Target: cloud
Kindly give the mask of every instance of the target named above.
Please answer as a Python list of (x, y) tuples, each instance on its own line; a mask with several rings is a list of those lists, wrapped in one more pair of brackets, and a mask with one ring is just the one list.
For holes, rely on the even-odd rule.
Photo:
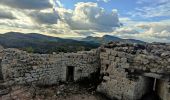
[(138, 4), (139, 4), (151, 3), (151, 5), (159, 5), (164, 4), (169, 2), (170, 0), (138, 0), (137, 3)]
[(128, 34), (136, 34), (140, 33), (136, 30), (132, 28), (128, 27), (121, 27), (123, 28), (118, 28), (114, 31), (112, 33), (116, 35), (117, 34), (121, 35)]
[(144, 34), (142, 35), (153, 37), (159, 39), (168, 39), (169, 41), (170, 37), (170, 27), (169, 29), (170, 25), (170, 20), (165, 20), (167, 21), (155, 22), (150, 23), (144, 24), (145, 23), (137, 25), (139, 27), (145, 30)]
[(57, 7), (63, 7), (63, 4), (59, 1), (61, 0), (53, 0), (53, 4)]
[(169, 7), (170, 3), (170, 0), (138, 0), (137, 4), (138, 3), (139, 4), (146, 5), (148, 6), (139, 7), (134, 10), (136, 11), (128, 12), (129, 15), (132, 15), (132, 17), (137, 17), (146, 18), (161, 17), (170, 17), (170, 5)]
[(28, 9), (41, 9), (52, 8), (52, 5), (50, 1), (48, 0), (0, 0), (0, 4), (3, 5), (5, 5), (13, 8)]
[[(26, 6), (26, 0), (19, 2), (16, 0), (1, 0), (0, 3), (0, 17), (0, 29), (6, 31), (13, 30), (11, 31), (32, 32), (37, 32), (45, 34), (52, 34), (56, 36), (73, 37), (77, 36), (78, 37), (87, 36), (91, 35), (92, 36), (101, 36), (107, 34), (113, 35), (124, 38), (130, 38), (143, 40), (153, 42), (151, 41), (170, 42), (170, 20), (166, 20), (158, 22), (145, 22), (132, 20), (132, 18), (127, 17), (123, 17), (119, 18), (116, 10), (114, 9), (111, 11), (107, 11), (96, 3), (88, 2), (80, 2), (75, 5), (75, 9), (72, 10), (64, 8), (64, 6), (57, 0), (57, 2), (52, 2), (52, 3), (48, 0), (30, 0)], [(170, 14), (169, 11), (168, 4), (163, 4), (165, 3), (161, 2), (155, 7), (156, 11), (152, 8), (156, 5), (149, 7), (136, 8), (137, 13), (133, 13), (137, 16), (140, 16), (145, 18), (159, 16), (167, 16)], [(122, 22), (125, 26), (120, 26)], [(43, 7), (41, 4), (47, 5)], [(9, 2), (14, 4), (8, 4)], [(56, 8), (54, 10), (50, 8)], [(2, 6), (2, 4), (5, 5), (6, 6)]]
[(106, 3), (110, 1), (111, 0), (96, 0), (98, 1), (102, 1)]
[(16, 19), (16, 18), (11, 12), (7, 11), (3, 10), (5, 9), (0, 9), (0, 19)]
[[(39, 4), (36, 4), (36, 0), (33, 1), (31, 0), (30, 1), (35, 3), (34, 5), (39, 5), (32, 8), (28, 8), (32, 6), (16, 6), (19, 3), (15, 2), (15, 6), (14, 5), (8, 4), (4, 4), (7, 6), (2, 6), (2, 1), (4, 2), (8, 2), (19, 1), (17, 0), (1, 0), (0, 3), (0, 9), (2, 9), (0, 12), (0, 30), (6, 32), (10, 30), (11, 31), (17, 31), (29, 33), (30, 32), (36, 32), (44, 34), (51, 34), (55, 36), (68, 37), (75, 37), (75, 36), (79, 37), (92, 35), (90, 36), (101, 36), (106, 34), (118, 36), (124, 38), (130, 38), (143, 40), (152, 42), (153, 41), (167, 42), (166, 41), (170, 42), (170, 28), (169, 30), (170, 24), (170, 20), (168, 20), (157, 22), (148, 22), (136, 21), (131, 18), (127, 17), (123, 17), (119, 18), (117, 12), (114, 8), (113, 11), (107, 11), (96, 3), (89, 2), (83, 3), (85, 2), (80, 2), (76, 4), (75, 5), (75, 9), (71, 10), (72, 9), (67, 9), (60, 3), (50, 3), (49, 1), (45, 0), (46, 1), (40, 0), (40, 4), (45, 1), (51, 4), (55, 4), (53, 6), (54, 9), (48, 8), (52, 6), (41, 7)], [(169, 9), (163, 9), (164, 8), (166, 4), (160, 4), (156, 9), (156, 10), (154, 14), (154, 9), (150, 7), (148, 8), (144, 7), (140, 9), (135, 8), (137, 9), (135, 10), (139, 12), (135, 15), (147, 17), (155, 16), (156, 12), (165, 16), (165, 10)], [(124, 26), (121, 26), (120, 22), (124, 24)], [(164, 13), (159, 11), (162, 9)], [(20, 3), (23, 4), (24, 0)], [(158, 8), (162, 6), (162, 8)], [(168, 11), (166, 13), (168, 15)], [(145, 10), (147, 11), (142, 11)], [(152, 15), (150, 14), (153, 13)]]
[(120, 18), (120, 20), (124, 22), (124, 21), (128, 22), (126, 24), (126, 26), (123, 26), (119, 28), (117, 28), (112, 32), (108, 35), (114, 35), (119, 37), (124, 38), (136, 39), (145, 41), (150, 42), (170, 42), (170, 28), (169, 30), (170, 24), (170, 20), (163, 20), (158, 22), (154, 22), (138, 21), (134, 21), (129, 18)]
[(59, 18), (60, 17), (56, 14), (58, 13), (50, 12), (44, 12), (38, 11), (34, 11), (30, 13), (29, 12), (29, 16), (31, 16), (31, 19), (36, 22), (40, 24), (57, 24), (57, 22)]
[(77, 33), (81, 36), (90, 36), (95, 34), (95, 33), (90, 31), (84, 30), (86, 31), (74, 31)]
[(104, 10), (105, 9), (100, 7), (96, 4), (98, 3), (86, 2), (88, 3), (80, 2), (75, 5), (75, 9), (73, 10), (59, 9), (58, 11), (61, 18), (69, 25), (71, 29), (76, 30), (88, 30), (105, 31), (112, 31), (114, 27), (119, 27), (120, 25), (119, 19), (118, 18), (117, 11), (115, 10), (111, 11), (113, 12), (108, 12)]
[[(1, 0), (0, 3), (0, 7), (6, 9), (8, 9), (9, 13), (10, 13), (15, 15), (17, 19), (16, 20), (6, 21), (0, 20), (0, 24), (1, 28), (5, 30), (9, 29), (13, 31), (18, 30), (22, 32), (23, 30), (27, 32), (35, 32), (55, 34), (57, 35), (60, 34), (71, 36), (75, 35), (80, 36), (84, 36), (96, 34), (96, 32), (100, 33), (101, 32), (112, 32), (115, 27), (119, 27), (120, 25), (119, 19), (117, 13), (117, 11), (115, 10), (109, 12), (107, 11), (103, 8), (99, 7), (97, 3), (87, 2), (86, 3), (82, 2), (75, 4), (75, 9), (72, 10), (63, 8), (63, 5), (59, 2), (50, 2), (47, 0), (30, 0), (29, 3), (25, 3), (28, 2), (24, 0), (20, 2), (17, 0)], [(49, 5), (53, 4), (52, 8), (56, 8), (54, 9), (50, 9), (51, 6), (43, 6), (42, 8), (41, 4), (49, 4)], [(40, 1), (39, 3), (37, 2)]]
[(109, 35), (113, 35), (119, 37), (128, 39), (127, 38), (133, 39), (137, 39), (142, 40), (138, 37), (140, 34), (140, 33), (136, 28), (132, 27), (127, 27), (121, 26), (123, 27), (118, 28), (109, 34)]

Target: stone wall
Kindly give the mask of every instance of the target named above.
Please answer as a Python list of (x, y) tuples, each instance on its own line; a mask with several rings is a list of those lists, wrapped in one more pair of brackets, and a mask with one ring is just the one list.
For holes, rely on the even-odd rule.
[[(147, 45), (134, 44), (116, 43), (112, 43), (114, 44), (110, 44), (106, 45), (105, 49), (109, 49), (107, 51), (108, 54), (112, 54), (113, 55), (107, 57), (111, 57), (107, 59), (111, 60), (114, 59), (118, 59), (118, 64), (116, 65), (120, 68), (134, 69), (134, 70), (142, 72), (153, 73), (161, 75), (162, 74), (169, 74), (170, 72), (170, 45), (168, 44), (160, 45), (162, 44), (145, 44)], [(120, 60), (117, 56), (120, 56), (121, 58)], [(126, 65), (123, 64), (128, 64), (128, 66)], [(111, 51), (108, 51), (109, 50)], [(125, 61), (127, 62), (124, 62)]]
[(103, 81), (98, 87), (97, 91), (101, 92), (105, 94), (112, 99), (115, 98), (119, 99), (120, 100), (136, 100), (141, 98), (148, 91), (149, 80), (147, 77), (137, 76), (131, 78), (131, 79), (126, 77), (128, 77), (128, 71), (127, 73), (125, 69), (122, 69), (130, 66), (129, 65), (127, 62), (127, 57), (131, 57), (129, 54), (129, 56), (124, 53), (120, 52), (117, 52), (110, 49), (106, 49), (105, 47), (105, 51), (100, 53), (101, 65), (101, 74), (104, 74)]
[(157, 90), (156, 88), (157, 93), (162, 100), (170, 100), (170, 83), (160, 80), (157, 80)]
[(11, 80), (16, 84), (22, 84), (33, 83), (47, 85), (55, 84), (59, 82), (60, 81), (66, 81), (67, 67), (68, 66), (73, 66), (74, 68), (74, 81), (76, 81), (84, 77), (88, 77), (93, 73), (97, 72), (99, 68), (99, 58), (96, 50), (94, 50), (86, 52), (70, 53), (50, 54), (31, 54), (15, 49), (5, 49), (4, 52), (1, 65), (2, 65), (2, 70), (3, 76), (5, 80)]
[[(139, 44), (114, 43), (110, 43), (106, 45), (94, 50), (89, 51), (85, 51), (74, 53), (47, 54), (32, 54), (16, 49), (4, 49), (0, 51), (0, 59), (2, 59), (1, 66), (3, 78), (6, 82), (11, 81), (15, 84), (26, 84), (33, 83), (37, 84), (46, 85), (56, 84), (61, 81), (67, 81), (68, 68), (73, 68), (73, 81), (77, 81), (85, 77), (89, 78), (92, 74), (97, 72), (100, 68), (100, 72), (101, 78), (102, 82), (98, 86), (96, 90), (106, 95), (111, 99), (116, 98), (120, 100), (137, 100), (141, 98), (145, 94), (153, 89), (153, 79), (158, 79), (159, 81), (156, 90), (159, 96), (164, 100), (169, 100), (169, 90), (170, 92), (168, 81), (170, 81), (170, 44), (147, 44), (143, 45)], [(96, 78), (100, 77), (100, 76), (96, 77)]]
[[(139, 44), (135, 44), (117, 43), (112, 42), (108, 44), (101, 47), (100, 48), (101, 71), (100, 72), (102, 76), (103, 74), (103, 82), (99, 85), (97, 90), (105, 94), (109, 97), (113, 99), (115, 97), (120, 100), (135, 100), (140, 99), (143, 95), (152, 90), (153, 86), (153, 80), (151, 80), (155, 78), (158, 79), (163, 80), (163, 83), (166, 83), (170, 78), (170, 71), (169, 67), (170, 63), (170, 45), (168, 44), (147, 44), (143, 45)], [(165, 98), (162, 94), (164, 95), (167, 94), (167, 90), (165, 89), (163, 84), (161, 84), (160, 89), (163, 93), (158, 91), (158, 95), (164, 100)]]
[(0, 48), (0, 80), (3, 80), (2, 70), (1, 63), (2, 62), (3, 52), (4, 49), (1, 45)]

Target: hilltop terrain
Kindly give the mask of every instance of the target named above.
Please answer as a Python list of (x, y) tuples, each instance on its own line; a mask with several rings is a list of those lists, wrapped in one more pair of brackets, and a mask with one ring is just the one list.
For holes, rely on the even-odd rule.
[(110, 42), (111, 41), (116, 41), (128, 43), (139, 43), (144, 44), (145, 42), (139, 40), (131, 39), (122, 39), (114, 36), (106, 35), (102, 37), (93, 37), (89, 36), (85, 38), (78, 40), (71, 39), (67, 39), (56, 37), (48, 36), (36, 33), (31, 33), (27, 34), (15, 32), (7, 32), (9, 33), (1, 34), (0, 35), (0, 43), (3, 47), (8, 48), (17, 48), (31, 53), (50, 53), (57, 52), (55, 53), (64, 52), (72, 52), (83, 51), (87, 51), (99, 47), (101, 44)]

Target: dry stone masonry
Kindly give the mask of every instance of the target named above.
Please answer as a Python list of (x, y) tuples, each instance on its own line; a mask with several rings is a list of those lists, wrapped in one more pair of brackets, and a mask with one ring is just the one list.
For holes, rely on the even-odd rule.
[[(71, 81), (76, 81), (84, 77), (89, 77), (91, 73), (95, 73), (98, 69), (99, 68), (98, 57), (95, 55), (98, 55), (96, 51), (83, 52), (75, 53), (70, 53), (50, 54), (29, 54), (23, 51), (22, 51), (15, 49), (4, 49), (4, 54), (1, 65), (2, 65), (2, 71), (4, 79), (11, 80), (16, 84), (24, 84), (31, 83), (43, 85), (50, 85), (58, 83), (60, 81), (67, 81), (67, 80)], [(71, 75), (66, 75), (69, 74)]]
[(28, 84), (33, 83), (39, 85), (49, 85), (56, 84), (60, 82), (79, 81), (84, 78), (94, 78), (92, 75), (100, 71), (100, 75), (95, 78), (100, 78), (102, 80), (97, 87), (97, 91), (104, 94), (113, 100), (115, 98), (119, 100), (138, 100), (148, 93), (155, 92), (163, 100), (170, 100), (170, 44), (159, 43), (141, 44), (129, 44), (118, 42), (111, 42), (98, 48), (90, 51), (85, 51), (74, 53), (45, 54), (33, 54), (23, 51), (16, 49), (4, 49), (0, 46), (0, 57), (1, 61), (0, 74), (0, 78), (9, 83), (14, 84)]
[(103, 80), (101, 84), (99, 85), (97, 90), (107, 95), (111, 98), (117, 97), (120, 100), (137, 100), (141, 98), (142, 96), (148, 92), (156, 91), (162, 100), (170, 100), (170, 71), (169, 67), (170, 63), (170, 45), (168, 44), (163, 44), (155, 43), (143, 45), (139, 44), (135, 44), (115, 43), (112, 42), (100, 48), (101, 52), (100, 53), (101, 71), (101, 75), (103, 75)]

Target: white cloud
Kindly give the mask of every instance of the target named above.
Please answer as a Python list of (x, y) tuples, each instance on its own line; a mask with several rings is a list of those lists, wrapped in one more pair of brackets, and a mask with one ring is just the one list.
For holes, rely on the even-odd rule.
[(112, 12), (108, 12), (104, 10), (105, 9), (100, 7), (96, 4), (98, 3), (87, 2), (87, 3), (82, 2), (75, 4), (75, 9), (73, 10), (68, 10), (61, 8), (63, 9), (58, 9), (58, 12), (61, 18), (62, 19), (69, 25), (71, 29), (76, 30), (88, 30), (105, 31), (112, 31), (113, 28), (116, 27), (120, 26), (120, 24), (117, 13), (114, 9)]
[[(54, 4), (52, 8), (44, 9), (37, 8), (31, 9), (29, 10), (28, 8), (18, 9), (19, 8), (23, 8), (19, 6), (17, 8), (9, 5), (8, 6), (4, 6), (0, 5), (0, 7), (7, 9), (16, 16), (17, 20), (12, 20), (6, 21), (0, 20), (0, 26), (3, 26), (3, 29), (14, 29), (11, 31), (19, 30), (23, 31), (24, 30), (30, 31), (30, 32), (34, 31), (38, 32), (56, 34), (64, 34), (66, 37), (66, 33), (69, 36), (74, 35), (72, 34), (79, 36), (85, 36), (95, 34), (95, 30), (97, 32), (111, 32), (114, 28), (119, 26), (120, 24), (117, 14), (117, 13), (116, 9), (111, 12), (109, 12), (105, 11), (105, 9), (98, 6), (97, 3), (88, 2), (86, 3), (82, 2), (75, 4), (75, 8), (74, 10), (66, 9), (60, 6), (56, 6), (57, 4), (53, 2), (50, 3)], [(5, 24), (7, 28), (4, 28)]]
[(61, 0), (53, 0), (56, 7), (63, 7), (63, 4), (59, 1)]
[(106, 3), (112, 0), (96, 0), (98, 1), (102, 1)]
[(48, 0), (0, 0), (0, 4), (3, 5), (5, 5), (13, 8), (28, 9), (42, 9), (51, 8), (52, 6), (51, 2)]
[(128, 27), (121, 27), (123, 28), (118, 28), (114, 31), (112, 33), (116, 35), (117, 34), (121, 35), (128, 34), (136, 34), (140, 33), (136, 30), (132, 28)]
[(166, 3), (170, 1), (170, 0), (138, 0), (137, 2), (138, 4), (151, 3), (153, 5), (157, 5)]
[(143, 24), (145, 23), (137, 25), (139, 27), (145, 30), (146, 30), (143, 34), (143, 35), (153, 37), (159, 39), (165, 39), (170, 40), (170, 27), (169, 29), (170, 25), (170, 20), (165, 20), (167, 21), (157, 22), (147, 23)]
[[(93, 35), (91, 36), (101, 36), (106, 34), (118, 36), (124, 38), (130, 38), (143, 40), (153, 42), (151, 41), (170, 42), (170, 20), (163, 21), (157, 22), (147, 22), (135, 21), (127, 17), (119, 18), (116, 10), (111, 11), (107, 11), (96, 3), (89, 2), (83, 3), (85, 2), (80, 2), (75, 5), (75, 9), (72, 10), (64, 8), (64, 6), (57, 0), (55, 2), (55, 3), (50, 0), (41, 0), (38, 5), (36, 2), (40, 0), (31, 0), (30, 4), (24, 6), (26, 1), (24, 0), (19, 3), (18, 4), (18, 0), (0, 0), (0, 9), (6, 9), (0, 11), (0, 28), (1, 32), (14, 31), (27, 32), (25, 33), (34, 32), (38, 32), (44, 34), (66, 37), (73, 37), (77, 36), (77, 37)], [(154, 5), (150, 7), (144, 7), (140, 9), (136, 8), (137, 13), (132, 13), (138, 16), (146, 17), (165, 16), (163, 15), (169, 16), (169, 9), (168, 4), (165, 4), (161, 1), (156, 8), (152, 8)], [(16, 1), (15, 4), (7, 4), (7, 2), (13, 2)], [(40, 4), (44, 4), (43, 3), (48, 5), (42, 7)], [(125, 25), (121, 26), (120, 22)], [(32, 5), (31, 7), (31, 3), (35, 3)], [(55, 7), (56, 13), (54, 10)]]
[(120, 18), (120, 21), (127, 22), (126, 25), (127, 26), (123, 26), (119, 28), (118, 28), (111, 33), (108, 34), (111, 35), (117, 36), (123, 38), (128, 38), (141, 40), (149, 42), (170, 42), (170, 20), (163, 20), (159, 22), (147, 22), (134, 21), (129, 18)]
[(136, 17), (148, 18), (157, 17), (170, 17), (170, 5), (169, 7), (170, 3), (170, 0), (138, 0), (137, 3), (140, 4), (144, 5), (145, 6), (141, 7), (140, 6), (135, 9), (134, 11), (130, 12), (128, 12), (128, 14), (135, 18)]

